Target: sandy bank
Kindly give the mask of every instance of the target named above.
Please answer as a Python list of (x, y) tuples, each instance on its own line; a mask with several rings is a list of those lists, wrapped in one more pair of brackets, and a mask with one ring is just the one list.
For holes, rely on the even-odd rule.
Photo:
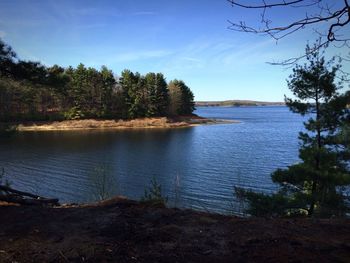
[(175, 128), (188, 127), (207, 124), (235, 123), (234, 121), (207, 119), (194, 115), (192, 116), (183, 116), (175, 118), (160, 117), (150, 118), (140, 118), (132, 120), (101, 120), (95, 119), (75, 120), (71, 120), (48, 122), (34, 122), (18, 123), (18, 131), (47, 131), (70, 130), (80, 130), (103, 129), (127, 129), (164, 128)]

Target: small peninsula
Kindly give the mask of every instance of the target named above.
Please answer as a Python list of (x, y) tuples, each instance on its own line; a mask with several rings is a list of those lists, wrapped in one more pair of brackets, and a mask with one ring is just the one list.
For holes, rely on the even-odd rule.
[(162, 117), (144, 118), (140, 118), (129, 120), (109, 120), (89, 119), (75, 120), (53, 121), (54, 122), (46, 121), (14, 123), (18, 131), (62, 131), (85, 130), (121, 129), (145, 129), (178, 128), (191, 127), (200, 125), (221, 124), (237, 123), (239, 121), (211, 119), (205, 118), (192, 114), (194, 115), (182, 116), (177, 116), (176, 118)]
[(143, 74), (125, 69), (120, 74), (116, 74), (104, 65), (99, 69), (88, 67), (81, 63), (75, 67), (64, 67), (57, 65), (47, 66), (38, 62), (21, 60), (16, 54), (11, 47), (0, 39), (0, 49), (3, 59), (3, 67), (0, 71), (0, 128), (9, 124), (19, 125), (19, 130), (55, 130), (78, 129), (119, 128), (181, 127), (213, 122), (193, 115), (194, 107), (194, 94), (184, 81), (176, 79), (167, 81), (165, 76), (159, 72), (150, 72)]

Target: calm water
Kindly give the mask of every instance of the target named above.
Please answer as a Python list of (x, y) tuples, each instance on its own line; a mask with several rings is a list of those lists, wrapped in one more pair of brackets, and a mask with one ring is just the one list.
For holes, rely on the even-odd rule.
[(227, 213), (240, 207), (234, 199), (232, 190), (234, 186), (242, 186), (261, 191), (272, 191), (276, 189), (270, 178), (270, 173), (279, 167), (285, 167), (298, 161), (298, 133), (302, 128), (303, 119), (298, 115), (292, 113), (285, 107), (241, 107), (229, 108), (213, 107), (197, 109), (196, 113), (202, 116), (213, 118), (240, 120), (240, 124), (230, 124), (210, 125), (179, 129), (105, 131), (45, 132), (22, 132), (11, 139), (0, 139), (0, 167), (4, 167), (8, 178), (14, 187), (47, 196), (60, 198), (61, 202), (84, 202), (94, 200), (99, 193), (121, 194), (137, 200), (142, 196), (151, 178), (155, 177), (162, 186), (164, 194), (168, 196), (170, 205)]

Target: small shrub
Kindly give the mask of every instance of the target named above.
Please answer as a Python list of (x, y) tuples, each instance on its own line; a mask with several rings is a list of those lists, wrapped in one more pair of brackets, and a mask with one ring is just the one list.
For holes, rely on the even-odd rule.
[(272, 194), (258, 193), (251, 190), (247, 190), (239, 187), (235, 187), (234, 190), (235, 195), (238, 199), (246, 201), (248, 205), (247, 209), (245, 210), (249, 215), (259, 217), (296, 217), (303, 216), (307, 215), (307, 213), (305, 197), (301, 196), (297, 198), (290, 196), (282, 191)]
[(155, 178), (152, 178), (151, 182), (150, 180), (150, 185), (148, 189), (145, 189), (145, 191), (144, 195), (141, 199), (141, 202), (153, 205), (167, 206), (166, 205), (168, 201), (168, 197), (163, 197), (161, 187), (160, 183), (159, 185)]
[(178, 207), (178, 203), (179, 203), (181, 195), (180, 188), (180, 176), (177, 174), (174, 181), (174, 207)]
[(94, 200), (98, 200), (100, 201), (105, 200), (117, 194), (118, 190), (118, 182), (117, 180), (111, 171), (110, 167), (106, 165), (101, 165), (96, 167), (95, 167), (90, 175), (90, 179), (92, 183), (92, 196)]

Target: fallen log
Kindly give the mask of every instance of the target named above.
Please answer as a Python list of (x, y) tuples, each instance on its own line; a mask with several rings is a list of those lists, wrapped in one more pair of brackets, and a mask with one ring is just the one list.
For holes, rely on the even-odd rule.
[[(49, 199), (51, 198), (46, 198), (26, 192), (21, 191), (14, 189), (11, 188), (7, 186), (0, 185), (0, 193), (2, 192), (6, 194), (0, 194), (0, 201), (3, 201), (12, 203), (16, 203), (26, 205), (59, 205), (59, 199), (55, 198)], [(25, 197), (29, 197), (30, 198), (25, 198)]]
[(36, 195), (26, 192), (21, 191), (11, 188), (7, 186), (4, 186), (0, 185), (0, 191), (4, 191), (4, 192), (17, 194), (23, 196), (27, 196), (33, 198), (40, 198), (40, 196)]
[(45, 205), (59, 205), (58, 200), (59, 199), (29, 199), (21, 197), (17, 195), (0, 195), (0, 201), (4, 201), (10, 203), (14, 203), (26, 205), (40, 205), (38, 206)]

